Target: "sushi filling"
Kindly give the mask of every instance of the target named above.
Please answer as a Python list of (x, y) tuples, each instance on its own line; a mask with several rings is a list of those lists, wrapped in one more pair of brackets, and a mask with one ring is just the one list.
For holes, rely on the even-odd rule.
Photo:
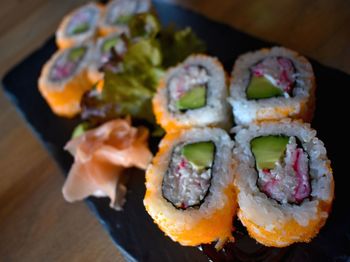
[(78, 11), (73, 16), (71, 19), (67, 28), (67, 35), (75, 35), (87, 32), (90, 28), (92, 22), (97, 14), (97, 10), (93, 7), (89, 7)]
[(173, 112), (184, 112), (191, 109), (197, 109), (206, 106), (206, 99), (207, 87), (209, 79), (209, 75), (207, 69), (201, 66), (197, 65), (187, 65), (189, 66), (184, 66), (182, 70), (175, 76), (170, 79), (168, 83), (169, 110)]
[(71, 49), (67, 52), (65, 52), (58, 57), (53, 66), (50, 73), (50, 80), (53, 81), (62, 81), (74, 74), (85, 55), (87, 51), (87, 47), (76, 47)]
[(283, 57), (268, 57), (259, 62), (250, 68), (251, 77), (247, 89), (247, 99), (261, 99), (273, 97), (277, 96), (292, 97), (293, 89), (296, 83), (297, 73), (293, 63), (290, 59)]
[(100, 55), (98, 63), (98, 67), (100, 72), (104, 72), (107, 70), (115, 73), (120, 72), (122, 68), (121, 69), (120, 63), (122, 55), (127, 51), (125, 41), (118, 36), (111, 38), (105, 40), (102, 44), (100, 50)]
[(190, 207), (199, 207), (208, 193), (211, 183), (212, 173), (215, 151), (215, 146), (213, 142), (200, 142), (186, 145), (180, 145), (174, 148), (171, 161), (168, 170), (164, 176), (162, 184), (162, 189), (163, 197), (173, 204), (177, 208), (182, 209), (186, 209)]
[[(252, 150), (255, 156), (258, 175), (257, 184), (260, 190), (268, 196), (283, 204), (287, 203), (298, 204), (310, 196), (311, 190), (309, 172), (309, 163), (308, 154), (299, 146), (295, 137), (288, 137), (268, 136), (256, 138), (252, 142)], [(266, 147), (268, 145), (270, 149), (264, 149), (261, 147)], [(261, 140), (263, 140), (271, 139), (266, 143)], [(280, 142), (285, 138), (285, 142)]]
[(107, 16), (106, 23), (112, 25), (127, 24), (131, 18), (134, 13), (136, 13), (137, 7), (137, 1), (133, 0), (121, 0), (123, 1), (119, 1), (110, 8), (108, 13)]

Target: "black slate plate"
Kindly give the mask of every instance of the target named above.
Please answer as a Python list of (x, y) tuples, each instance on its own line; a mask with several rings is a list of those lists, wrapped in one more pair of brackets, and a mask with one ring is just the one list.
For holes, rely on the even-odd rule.
[[(308, 244), (296, 244), (286, 248), (268, 248), (258, 244), (248, 236), (239, 221), (235, 221), (236, 231), (235, 236), (237, 240), (235, 244), (229, 244), (218, 254), (211, 245), (205, 245), (200, 248), (212, 259), (218, 261), (274, 261), (278, 260), (295, 261), (345, 261), (350, 259), (350, 209), (347, 200), (347, 174), (345, 167), (345, 154), (339, 153), (345, 145), (346, 129), (343, 123), (336, 120), (337, 115), (343, 116), (345, 112), (346, 98), (338, 88), (344, 89), (350, 87), (350, 76), (334, 69), (323, 66), (312, 60), (316, 76), (318, 88), (317, 93), (317, 108), (312, 126), (318, 130), (318, 137), (325, 142), (333, 166), (336, 186), (336, 199), (334, 203), (333, 210), (325, 226), (314, 240)], [(131, 261), (204, 261), (208, 259), (199, 249), (181, 246), (173, 242), (160, 231), (145, 212), (142, 202), (144, 194), (144, 176), (142, 172), (132, 169), (128, 185), (127, 202), (123, 212), (117, 212), (110, 209), (106, 199), (88, 198), (87, 203), (102, 224), (110, 234), (117, 246), (127, 259)], [(59, 164), (66, 175), (72, 162), (72, 158), (62, 149), (78, 120), (68, 120), (54, 116), (37, 90), (37, 81), (42, 66), (56, 49), (53, 38), (51, 38), (43, 46), (6, 74), (3, 80), (5, 92), (31, 127), (40, 140)], [(224, 64), (225, 68), (230, 72), (234, 61), (239, 54), (263, 47), (271, 46), (271, 44), (242, 33), (228, 26), (214, 22), (202, 16), (173, 5), (155, 2), (155, 6), (164, 25), (173, 22), (180, 28), (190, 26), (207, 44), (210, 54), (217, 56)]]

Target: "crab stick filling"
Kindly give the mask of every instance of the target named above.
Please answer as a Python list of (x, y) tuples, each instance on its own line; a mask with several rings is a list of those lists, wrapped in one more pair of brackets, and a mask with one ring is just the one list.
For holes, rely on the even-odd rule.
[(269, 136), (255, 138), (251, 143), (252, 150), (255, 157), (258, 174), (257, 184), (260, 190), (269, 197), (274, 199), (281, 203), (289, 203), (298, 204), (310, 196), (311, 190), (309, 172), (309, 162), (308, 155), (303, 148), (299, 146), (295, 137)]
[(85, 55), (87, 51), (87, 47), (77, 47), (70, 49), (59, 56), (54, 63), (49, 76), (50, 80), (54, 82), (64, 81), (66, 79), (70, 77), (74, 74)]
[(207, 194), (210, 187), (210, 183), (212, 176), (212, 168), (214, 160), (214, 152), (215, 148), (214, 143), (209, 141), (205, 142), (199, 142), (175, 147), (172, 155), (172, 159), (169, 166), (169, 169), (164, 176), (162, 186), (163, 197), (173, 204), (176, 208), (185, 209), (192, 207), (200, 206)]
[(297, 75), (293, 62), (289, 59), (284, 57), (267, 57), (250, 68), (251, 77), (249, 83), (247, 87), (247, 99), (260, 99), (273, 97), (277, 96), (281, 96), (288, 97), (292, 96), (294, 86), (295, 86)]

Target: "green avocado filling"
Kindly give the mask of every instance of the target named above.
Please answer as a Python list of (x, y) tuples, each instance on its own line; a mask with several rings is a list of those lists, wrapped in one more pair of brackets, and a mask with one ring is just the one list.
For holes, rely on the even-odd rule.
[(160, 24), (158, 20), (152, 15), (148, 13), (142, 13), (136, 16), (128, 22), (128, 26), (130, 31), (130, 34), (132, 38), (143, 37), (156, 37), (160, 30), (161, 25)]
[(114, 24), (126, 24), (131, 20), (132, 16), (133, 15), (121, 15), (119, 16), (115, 19)]
[(88, 31), (89, 27), (90, 27), (89, 23), (85, 22), (87, 23), (84, 23), (80, 24), (73, 29), (72, 32), (73, 35), (83, 33), (87, 31)]
[(213, 142), (207, 141), (209, 142), (201, 142), (188, 144), (183, 147), (181, 153), (196, 169), (201, 169), (210, 168), (212, 165), (214, 157), (215, 146)]
[(247, 88), (247, 98), (250, 99), (260, 99), (269, 98), (277, 96), (281, 96), (283, 95), (283, 91), (279, 88), (273, 85), (269, 80), (264, 77), (262, 77), (252, 76), (249, 84)]
[(102, 48), (102, 52), (105, 53), (109, 52), (117, 43), (119, 38), (117, 37), (112, 38), (108, 39), (103, 43)]
[(80, 60), (84, 55), (86, 51), (86, 47), (77, 47), (73, 49), (69, 52), (68, 57), (68, 59), (73, 62), (76, 62)]
[(270, 135), (272, 136), (267, 136), (257, 137), (251, 140), (251, 149), (254, 155), (256, 162), (257, 167), (260, 169), (274, 169), (277, 162), (283, 157), (285, 153), (286, 147), (289, 141), (289, 137), (285, 136)]
[(176, 107), (180, 110), (196, 109), (205, 106), (206, 102), (206, 87), (202, 85), (198, 86), (196, 86), (185, 93), (176, 103)]

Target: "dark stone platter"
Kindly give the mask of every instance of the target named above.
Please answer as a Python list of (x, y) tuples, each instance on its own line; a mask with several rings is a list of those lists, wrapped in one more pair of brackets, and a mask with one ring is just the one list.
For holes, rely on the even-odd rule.
[[(89, 198), (86, 202), (104, 227), (109, 233), (118, 248), (128, 261), (207, 261), (208, 257), (215, 261), (350, 261), (350, 208), (348, 202), (348, 175), (345, 171), (346, 155), (342, 149), (345, 145), (347, 130), (345, 121), (339, 122), (339, 118), (344, 117), (347, 97), (337, 90), (350, 88), (350, 76), (337, 70), (322, 65), (315, 61), (311, 60), (316, 75), (317, 85), (317, 102), (315, 116), (311, 126), (318, 130), (318, 137), (326, 144), (328, 155), (332, 162), (336, 187), (336, 199), (333, 206), (333, 210), (326, 224), (317, 237), (308, 244), (295, 244), (286, 248), (270, 248), (262, 246), (249, 237), (239, 221), (234, 222), (237, 230), (234, 234), (236, 239), (236, 243), (226, 245), (222, 251), (216, 252), (212, 245), (204, 245), (199, 248), (184, 247), (173, 242), (160, 231), (147, 214), (143, 206), (142, 202), (145, 191), (143, 172), (131, 169), (128, 184), (127, 202), (123, 212), (118, 212), (109, 208), (107, 199)], [(6, 74), (3, 79), (4, 91), (30, 126), (66, 175), (73, 160), (67, 152), (63, 151), (64, 144), (69, 140), (72, 130), (78, 122), (78, 119), (68, 120), (55, 116), (40, 95), (37, 89), (37, 82), (42, 66), (56, 50), (53, 36), (37, 50)], [(258, 39), (241, 32), (233, 28), (210, 20), (200, 15), (171, 4), (155, 2), (154, 4), (163, 25), (173, 23), (180, 28), (190, 26), (196, 34), (206, 42), (209, 54), (213, 55), (219, 58), (229, 73), (235, 60), (242, 53), (264, 47), (268, 47), (273, 44)]]

